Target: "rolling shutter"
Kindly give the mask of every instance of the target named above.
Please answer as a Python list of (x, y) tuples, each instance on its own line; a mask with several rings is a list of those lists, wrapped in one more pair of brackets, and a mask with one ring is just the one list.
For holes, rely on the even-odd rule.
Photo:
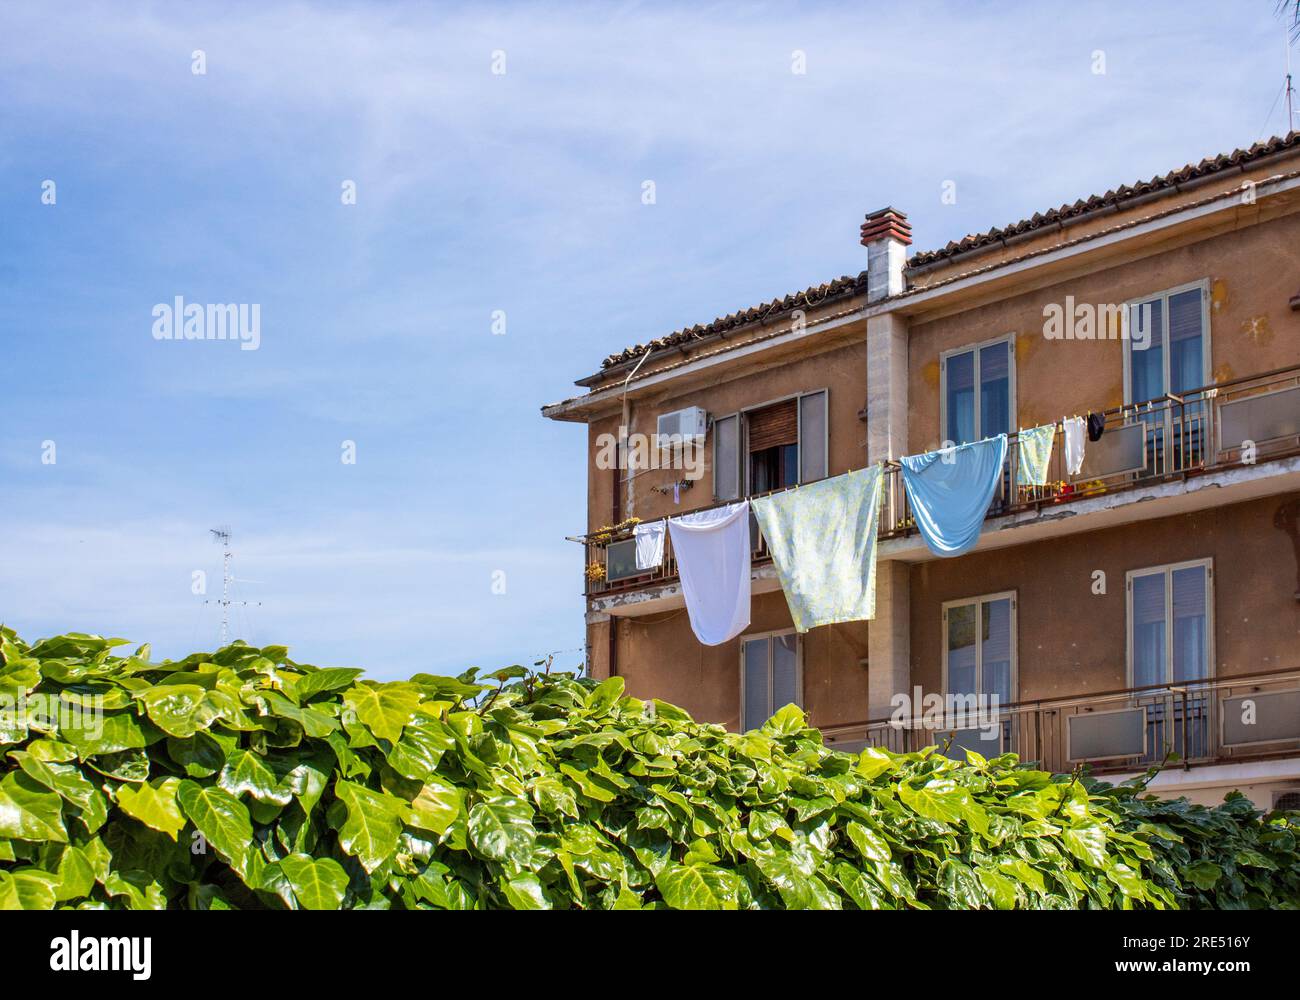
[(798, 417), (797, 400), (792, 399), (760, 410), (753, 411), (747, 415), (748, 447), (749, 452), (761, 451), (778, 446), (798, 444)]

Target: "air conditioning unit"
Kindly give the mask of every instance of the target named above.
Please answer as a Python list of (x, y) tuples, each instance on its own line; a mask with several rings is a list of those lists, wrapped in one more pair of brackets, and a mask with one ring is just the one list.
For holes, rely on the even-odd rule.
[(1300, 788), (1294, 788), (1274, 791), (1272, 799), (1272, 809), (1279, 810), (1300, 811)]
[(702, 407), (690, 407), (658, 415), (657, 421), (657, 444), (662, 448), (680, 444), (688, 438), (702, 438), (706, 435), (708, 414)]

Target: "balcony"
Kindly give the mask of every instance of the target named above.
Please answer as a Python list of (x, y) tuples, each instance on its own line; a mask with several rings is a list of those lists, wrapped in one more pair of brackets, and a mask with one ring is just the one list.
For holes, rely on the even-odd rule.
[[(1066, 473), (1060, 424), (1054, 443), (1045, 487), (1019, 481), (1019, 434), (1010, 434), (1002, 482), (985, 519), (1004, 519), (1013, 527), (1045, 518), (1057, 510), (1106, 497), (1122, 502), (1123, 495), (1161, 484), (1184, 482), (1210, 474), (1252, 467), (1300, 456), (1300, 365), (1236, 379), (1178, 395), (1165, 396), (1104, 411), (1105, 427), (1100, 440), (1086, 442), (1084, 463), (1078, 476)], [(920, 545), (898, 463), (887, 464), (879, 537), (885, 541), (912, 538)], [(884, 546), (881, 555), (902, 554), (905, 546)], [(1086, 504), (1089, 509), (1115, 506), (1109, 502)]]
[(988, 757), (1011, 752), (1045, 770), (1064, 773), (1083, 763), (1097, 774), (1138, 772), (1176, 756), (1175, 767), (1187, 770), (1197, 767), (1291, 758), (1300, 756), (1300, 669), (1166, 685), (1156, 685), (1067, 698), (1012, 703), (979, 717), (971, 707), (958, 705), (927, 714), (824, 727), (823, 734), (829, 747), (854, 751), (874, 745), (898, 752), (914, 752), (933, 745), (955, 759), (965, 759), (966, 748)]
[[(1300, 487), (1300, 365), (1107, 410), (1102, 438), (1086, 445), (1084, 466), (1077, 477), (1066, 474), (1059, 427), (1049, 465), (1048, 486), (1035, 486), (1019, 482), (1018, 433), (1009, 435), (1008, 456), (999, 491), (990, 507), (980, 548), (1031, 541), (1050, 533), (1089, 530), (1127, 519), (1174, 513), (1212, 504), (1221, 505)], [(585, 546), (585, 595), (608, 606), (647, 592), (671, 590), (678, 579), (670, 539), (666, 539), (664, 565), (652, 571), (636, 571), (632, 526), (625, 525), (571, 539)], [(913, 561), (931, 558), (915, 528), (897, 462), (886, 464), (880, 519), (880, 558)], [(779, 588), (761, 534), (751, 516), (756, 592)], [(1181, 496), (1180, 504), (1138, 505), (1141, 500)], [(1198, 483), (1228, 487), (1191, 497)], [(645, 604), (646, 613), (680, 597), (674, 595)], [(1009, 534), (989, 531), (990, 527), (1019, 529)], [(727, 501), (689, 509), (682, 513), (724, 505)], [(1253, 441), (1253, 455), (1244, 445)]]

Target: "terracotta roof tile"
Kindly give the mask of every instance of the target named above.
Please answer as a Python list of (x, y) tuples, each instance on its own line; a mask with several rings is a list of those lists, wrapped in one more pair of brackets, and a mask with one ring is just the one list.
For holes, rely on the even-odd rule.
[(969, 235), (935, 250), (916, 253), (907, 262), (908, 269), (915, 269), (971, 251), (1000, 243), (1004, 240), (1072, 219), (1105, 207), (1116, 206), (1124, 201), (1173, 188), (1179, 185), (1232, 168), (1243, 167), (1272, 154), (1300, 147), (1300, 132), (1293, 132), (1285, 137), (1276, 137), (1249, 147), (1202, 160), (1196, 164), (1188, 164), (1160, 176), (1118, 188), (1040, 213), (1036, 212), (1030, 217), (1003, 227), (996, 227), (980, 234)]
[[(1242, 168), (1273, 154), (1300, 148), (1300, 132), (1293, 132), (1284, 137), (1277, 137), (1175, 169), (1163, 175), (1076, 200), (1073, 204), (1060, 206), (1003, 227), (995, 227), (983, 233), (969, 235), (935, 250), (916, 253), (907, 260), (907, 269), (917, 269), (1020, 236), (1143, 196), (1159, 192), (1233, 168)], [(691, 326), (607, 356), (601, 364), (602, 372), (634, 360), (646, 353), (687, 345), (757, 321), (769, 320), (802, 307), (814, 307), (835, 299), (866, 292), (866, 272), (854, 276), (847, 276), (717, 318), (708, 323)], [(599, 376), (579, 381), (579, 385), (595, 382)]]
[(642, 354), (685, 345), (758, 321), (768, 320), (800, 308), (813, 308), (840, 297), (852, 295), (860, 290), (865, 292), (866, 276), (865, 271), (856, 276), (842, 276), (831, 281), (717, 318), (706, 324), (697, 324), (641, 344), (634, 345), (607, 357), (602, 364), (603, 370), (637, 358)]

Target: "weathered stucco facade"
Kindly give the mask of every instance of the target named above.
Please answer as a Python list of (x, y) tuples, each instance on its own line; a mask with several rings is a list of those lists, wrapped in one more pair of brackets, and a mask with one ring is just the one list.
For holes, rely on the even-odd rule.
[[(589, 456), (585, 560), (597, 577), (587, 583), (588, 666), (595, 677), (619, 673), (636, 696), (662, 698), (733, 729), (746, 725), (743, 665), (747, 640), (793, 633), (788, 607), (757, 535), (750, 629), (723, 646), (701, 646), (691, 630), (671, 560), (660, 572), (612, 578), (607, 545), (628, 538), (627, 518), (649, 521), (716, 504), (716, 420), (735, 413), (746, 428), (769, 403), (825, 392), (825, 434), (800, 426), (797, 455), (823, 448), (827, 476), (943, 446), (958, 423), (946, 410), (969, 406), (1011, 432), (1090, 412), (1106, 415), (1101, 448), (1144, 439), (1142, 465), (1069, 478), (1057, 458), (1046, 491), (1011, 486), (989, 515), (979, 546), (959, 559), (935, 559), (911, 528), (897, 475), (881, 518), (876, 619), (818, 628), (795, 638), (797, 698), (830, 739), (844, 746), (908, 743), (908, 732), (884, 729), (895, 694), (955, 690), (947, 669), (1003, 670), (1011, 702), (1000, 747), (1068, 769), (1096, 720), (1145, 712), (1144, 754), (1083, 756), (1109, 771), (1139, 770), (1164, 741), (1187, 762), (1156, 779), (1202, 800), (1239, 786), (1263, 805), (1300, 784), (1300, 701), (1293, 739), (1242, 741), (1227, 716), (1243, 697), (1265, 697), (1285, 736), (1290, 691), (1300, 688), (1300, 482), (1300, 396), (1300, 330), (1300, 136), (1292, 136), (1057, 212), (902, 262), (911, 233), (901, 212), (874, 212), (863, 226), (867, 271), (611, 358), (601, 372), (581, 381), (588, 394), (545, 408), (546, 416), (588, 424)], [(710, 419), (699, 477), (685, 487), (683, 469), (611, 469), (601, 445), (621, 433), (654, 435), (659, 415), (700, 406)], [(1098, 306), (1090, 340), (1049, 337), (1047, 311)], [(1127, 323), (1157, 298), (1157, 354), (1134, 354)], [(959, 372), (987, 344), (989, 382), (967, 387)], [(960, 638), (948, 623), (969, 614), (991, 616), (974, 639)], [(1239, 427), (1266, 428), (1267, 441), (1230, 440)], [(1144, 683), (1167, 661), (1167, 685)], [(741, 478), (754, 460), (740, 439)]]

